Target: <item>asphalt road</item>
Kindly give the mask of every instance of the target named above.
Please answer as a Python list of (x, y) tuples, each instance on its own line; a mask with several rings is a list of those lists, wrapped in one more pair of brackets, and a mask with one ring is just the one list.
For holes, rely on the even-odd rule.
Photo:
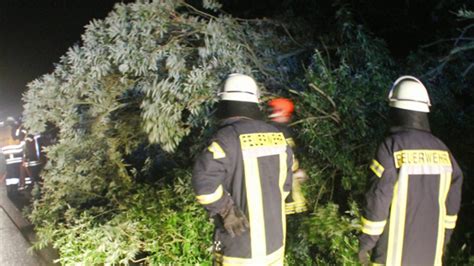
[(0, 265), (21, 265), (25, 266), (36, 265), (41, 265), (41, 261), (36, 254), (28, 251), (30, 245), (25, 239), (19, 230), (10, 218), (3, 208), (0, 208)]
[(29, 241), (33, 241), (35, 237), (33, 227), (22, 215), (19, 209), (24, 206), (27, 202), (24, 197), (18, 197), (12, 201), (6, 194), (6, 189), (2, 181), (0, 184), (0, 265), (17, 266), (35, 266), (52, 265), (51, 260), (42, 257), (30, 249), (31, 245)]

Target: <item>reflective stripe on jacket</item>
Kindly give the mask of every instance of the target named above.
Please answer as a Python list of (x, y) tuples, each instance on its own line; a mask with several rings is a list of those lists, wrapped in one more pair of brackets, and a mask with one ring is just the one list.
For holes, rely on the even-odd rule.
[(6, 166), (6, 178), (9, 179), (14, 178), (18, 178), (20, 175), (20, 168), (23, 161), (24, 142), (19, 143), (21, 144), (15, 145), (9, 145), (2, 148), (2, 153), (4, 154)]

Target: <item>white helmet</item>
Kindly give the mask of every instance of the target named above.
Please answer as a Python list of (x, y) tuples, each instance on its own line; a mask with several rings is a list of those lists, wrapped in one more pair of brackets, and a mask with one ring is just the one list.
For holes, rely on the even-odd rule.
[(401, 76), (394, 82), (391, 89), (388, 97), (390, 106), (396, 108), (420, 112), (428, 113), (430, 112), (429, 108), (431, 105), (429, 96), (427, 90), (420, 80), (412, 76)]
[(219, 94), (221, 100), (234, 101), (250, 102), (257, 103), (259, 102), (259, 91), (256, 83), (254, 79), (249, 76), (241, 74), (234, 73), (229, 75), (225, 82), (223, 89)]

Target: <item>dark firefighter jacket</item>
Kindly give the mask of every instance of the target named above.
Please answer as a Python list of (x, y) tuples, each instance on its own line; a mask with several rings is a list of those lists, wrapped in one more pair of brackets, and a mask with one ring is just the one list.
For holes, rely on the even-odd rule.
[[(285, 211), (287, 215), (304, 212), (307, 211), (306, 201), (303, 194), (301, 189), (301, 185), (299, 181), (293, 178), (292, 186), (292, 190), (289, 195), (286, 199), (285, 204)], [(298, 161), (296, 157), (296, 144), (293, 138), (292, 130), (285, 124), (275, 122), (271, 124), (275, 126), (284, 134), (286, 140), (288, 144), (292, 149), (295, 154), (293, 158), (293, 164), (292, 171), (295, 172), (299, 169), (299, 165)]]
[(3, 151), (0, 147), (0, 180), (2, 177), (6, 172), (6, 161), (4, 153), (3, 155)]
[(2, 152), (4, 155), (6, 163), (6, 173), (7, 173), (6, 177), (7, 179), (14, 178), (18, 178), (20, 175), (20, 168), (23, 161), (24, 143), (24, 142), (19, 143), (21, 144), (15, 145), (9, 145), (2, 148)]
[(43, 148), (41, 135), (28, 135), (25, 139), (24, 157), (26, 166), (33, 166), (41, 164), (45, 159), (44, 154), (41, 149)]
[(361, 249), (370, 251), (373, 247), (371, 258), (375, 265), (442, 265), (442, 256), (444, 247), (447, 243), (455, 226), (461, 198), (462, 172), (446, 145), (427, 131), (397, 127), (391, 129), (391, 134), (380, 145), (370, 167), (374, 174), (370, 188), (366, 194), (366, 205), (364, 209), (362, 221), (363, 226), (360, 238)]
[[(283, 265), (286, 225), (284, 203), (286, 197), (291, 189), (292, 175), (292, 150), (287, 144), (283, 135), (277, 128), (262, 121), (243, 118), (231, 118), (224, 121), (208, 147), (198, 158), (194, 166), (192, 182), (198, 202), (202, 204), (216, 220), (215, 240), (216, 246), (216, 262), (225, 265), (249, 265)], [(219, 216), (215, 215), (234, 204), (239, 207), (245, 214), (249, 221), (250, 228), (240, 236), (231, 237), (223, 227)]]
[(37, 134), (38, 135), (29, 135), (25, 138), (24, 157), (24, 166), (28, 168), (29, 175), (36, 180), (38, 179), (41, 170), (46, 160), (44, 153), (42, 150), (43, 146), (42, 139), (41, 135)]

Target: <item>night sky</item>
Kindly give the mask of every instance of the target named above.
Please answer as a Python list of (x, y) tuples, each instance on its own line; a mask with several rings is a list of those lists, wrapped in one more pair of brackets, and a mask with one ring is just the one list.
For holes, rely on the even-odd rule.
[(19, 115), (22, 109), (21, 104), (21, 94), (25, 89), (27, 83), (46, 73), (52, 72), (54, 65), (70, 46), (80, 41), (80, 37), (84, 30), (84, 26), (93, 18), (103, 19), (112, 9), (115, 2), (129, 2), (131, 1), (93, 0), (0, 0), (0, 7), (0, 119), (8, 115)]
[[(21, 94), (26, 88), (27, 83), (47, 73), (52, 72), (54, 65), (70, 46), (76, 43), (80, 43), (80, 37), (84, 31), (84, 27), (93, 18), (101, 19), (106, 17), (116, 2), (131, 2), (135, 0), (0, 0), (0, 120), (8, 115), (19, 115), (22, 110)], [(385, 40), (390, 51), (397, 58), (404, 58), (408, 53), (419, 45), (428, 43), (437, 39), (436, 31), (444, 28), (442, 37), (446, 38), (446, 29), (455, 29), (459, 27), (458, 21), (454, 19), (453, 11), (458, 10), (459, 6), (453, 5), (441, 5), (447, 1), (431, 0), (407, 1), (396, 1), (388, 5), (383, 1), (351, 0), (352, 5), (357, 7), (355, 16), (359, 22), (363, 23), (377, 36)], [(334, 16), (335, 11), (333, 1), (327, 0), (296, 0), (292, 1), (284, 0), (221, 0), (225, 10), (233, 15), (246, 18), (261, 17), (270, 17), (287, 9), (290, 3), (297, 15), (310, 17), (327, 16), (329, 20)], [(202, 0), (189, 0), (190, 3), (199, 4)], [(317, 16), (314, 11), (321, 12)], [(326, 26), (317, 25), (323, 29)]]

